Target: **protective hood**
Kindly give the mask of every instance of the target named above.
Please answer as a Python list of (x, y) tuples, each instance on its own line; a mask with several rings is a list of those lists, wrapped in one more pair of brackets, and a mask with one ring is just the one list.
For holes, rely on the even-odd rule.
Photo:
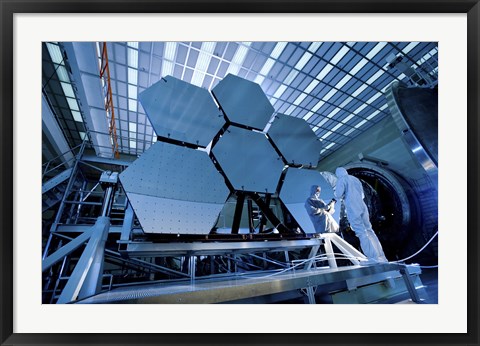
[(311, 188), (310, 192), (310, 196), (311, 196), (315, 195), (317, 187), (319, 186), (317, 185), (312, 185)]
[(338, 178), (345, 176), (349, 175), (348, 174), (345, 168), (341, 167), (339, 167), (337, 168), (335, 173)]

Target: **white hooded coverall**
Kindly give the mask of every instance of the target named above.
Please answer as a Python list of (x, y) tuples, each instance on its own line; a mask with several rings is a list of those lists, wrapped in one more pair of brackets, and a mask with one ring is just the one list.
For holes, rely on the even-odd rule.
[(364, 201), (363, 187), (360, 181), (355, 177), (348, 174), (345, 168), (340, 167), (336, 169), (336, 175), (338, 179), (336, 184), (335, 195), (338, 200), (343, 198), (345, 205), (348, 220), (351, 227), (360, 241), (360, 245), (363, 252), (368, 259), (381, 262), (387, 261), (382, 248), (381, 244), (372, 228), (369, 218), (368, 209)]
[(320, 197), (320, 192), (317, 192), (318, 185), (311, 186), (310, 196), (305, 203), (305, 207), (307, 211), (314, 226), (316, 233), (337, 232), (339, 231), (339, 227), (337, 223), (331, 214), (333, 211), (330, 206), (323, 201)]

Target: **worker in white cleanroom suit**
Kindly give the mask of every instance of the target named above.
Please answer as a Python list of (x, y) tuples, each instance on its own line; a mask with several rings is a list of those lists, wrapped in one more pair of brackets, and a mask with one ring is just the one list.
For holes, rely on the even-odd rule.
[(363, 187), (359, 179), (348, 174), (345, 168), (340, 167), (336, 169), (336, 175), (338, 179), (336, 184), (335, 195), (338, 200), (343, 199), (344, 201), (348, 220), (351, 227), (360, 241), (360, 245), (363, 252), (368, 259), (373, 262), (386, 262), (387, 260), (384, 254), (381, 244), (372, 228), (367, 207), (364, 201), (364, 196)]
[(327, 205), (320, 197), (321, 187), (317, 185), (313, 185), (310, 192), (310, 196), (305, 203), (305, 207), (307, 211), (314, 226), (316, 233), (338, 232), (339, 228), (338, 224), (332, 216), (334, 210), (334, 206), (335, 200), (330, 201)]

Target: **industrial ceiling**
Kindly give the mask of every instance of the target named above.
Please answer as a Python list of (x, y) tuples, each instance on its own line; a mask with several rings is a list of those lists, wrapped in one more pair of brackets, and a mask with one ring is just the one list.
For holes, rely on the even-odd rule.
[[(436, 83), (438, 72), (438, 44), (434, 42), (108, 42), (107, 47), (118, 147), (119, 152), (125, 154), (140, 155), (156, 141), (156, 135), (137, 96), (163, 77), (170, 75), (211, 91), (228, 73), (259, 83), (275, 110), (274, 116), (279, 113), (305, 119), (322, 143), (321, 158), (328, 156), (387, 116), (389, 112), (384, 94), (385, 89), (394, 81), (400, 81), (412, 85), (418, 84), (418, 80), (406, 75), (390, 63), (395, 59), (400, 60), (419, 75), (428, 76), (428, 80)], [(66, 138), (71, 147), (79, 145), (86, 136), (106, 136), (89, 129), (87, 116), (94, 116), (86, 109), (100, 107), (91, 104), (78, 93), (78, 80), (74, 80), (68, 56), (62, 42), (46, 42), (43, 46), (43, 70), (42, 83), (43, 89)], [(95, 58), (101, 66), (101, 42), (95, 42), (96, 54)], [(104, 120), (108, 125), (108, 115), (103, 108)], [(98, 76), (99, 91), (102, 85)], [(92, 78), (97, 76), (90, 72)]]

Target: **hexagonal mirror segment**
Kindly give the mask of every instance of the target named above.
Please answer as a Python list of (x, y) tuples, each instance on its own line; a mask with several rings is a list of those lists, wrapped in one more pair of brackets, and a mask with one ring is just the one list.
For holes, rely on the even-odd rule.
[(207, 90), (201, 88), (185, 82), (171, 76), (166, 76), (138, 95), (138, 97), (154, 129), (158, 136), (165, 137), (203, 147), (207, 146), (213, 138), (219, 131), (225, 123), (221, 112), (216, 105), (213, 99)]
[[(310, 234), (316, 233), (315, 228), (305, 207), (305, 203), (311, 195), (311, 186), (316, 185), (321, 186), (321, 191), (320, 198), (329, 203), (334, 197), (334, 191), (330, 183), (324, 177), (321, 173), (315, 170), (294, 168), (288, 167), (279, 195), (279, 197), (293, 217), (297, 222), (305, 233)], [(340, 204), (337, 202), (335, 206), (335, 211), (332, 215), (335, 220), (339, 223), (340, 211)]]
[(216, 85), (212, 90), (214, 96), (229, 121), (235, 124), (243, 125), (255, 129), (262, 131), (270, 119), (274, 111), (273, 107), (259, 85), (255, 83), (233, 75), (229, 74), (225, 78)]
[(216, 222), (218, 216), (230, 192), (226, 185), (223, 177), (216, 169), (208, 155), (205, 151), (197, 150), (162, 142), (157, 142), (119, 175), (122, 185), (145, 233), (202, 234), (208, 234)]
[(275, 193), (284, 165), (281, 159), (269, 142), (265, 134), (248, 130), (234, 126), (229, 126), (226, 131), (212, 149), (212, 153), (235, 190), (264, 193)]
[(308, 124), (304, 119), (294, 117), (281, 114), (277, 114), (267, 134), (272, 140), (283, 156), (288, 164), (316, 167), (318, 163), (322, 146), (317, 137)]

